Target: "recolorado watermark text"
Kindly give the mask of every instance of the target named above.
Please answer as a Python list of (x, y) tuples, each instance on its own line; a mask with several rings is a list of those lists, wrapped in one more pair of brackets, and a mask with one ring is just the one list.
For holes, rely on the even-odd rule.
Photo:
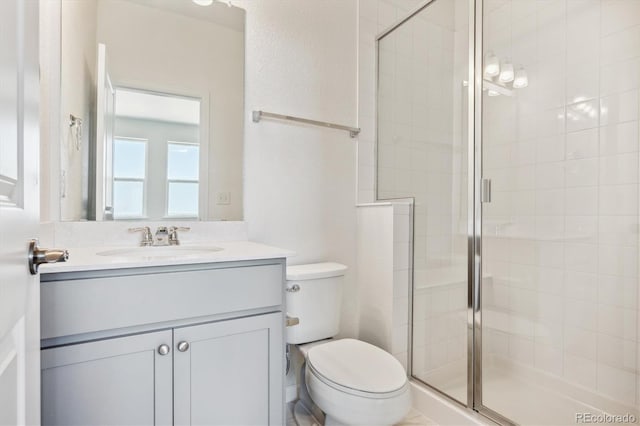
[(576, 413), (575, 419), (576, 423), (581, 424), (634, 424), (638, 422), (638, 420), (636, 416), (632, 414), (613, 414), (601, 413), (597, 414), (584, 412), (585, 413)]

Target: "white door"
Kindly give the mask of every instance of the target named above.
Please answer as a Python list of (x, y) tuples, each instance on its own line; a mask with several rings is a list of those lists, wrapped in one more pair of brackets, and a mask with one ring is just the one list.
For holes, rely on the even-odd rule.
[(115, 92), (108, 72), (106, 46), (100, 42), (98, 46), (97, 81), (96, 83), (97, 91), (96, 150), (96, 197), (96, 220), (113, 220), (113, 162), (112, 158), (113, 144), (113, 131), (115, 115)]
[(34, 0), (0, 0), (0, 425), (40, 424), (39, 278), (30, 274), (27, 263), (29, 240), (37, 235), (39, 222), (38, 159), (38, 118), (39, 84), (38, 41), (38, 2)]

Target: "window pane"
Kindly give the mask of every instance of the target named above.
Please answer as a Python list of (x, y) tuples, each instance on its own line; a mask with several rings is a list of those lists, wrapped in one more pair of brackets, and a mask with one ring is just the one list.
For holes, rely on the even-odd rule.
[(198, 217), (198, 183), (169, 182), (168, 199), (168, 216), (181, 216)]
[(199, 146), (192, 144), (168, 143), (168, 180), (198, 180), (199, 172)]
[(114, 217), (139, 217), (143, 216), (143, 195), (144, 183), (135, 181), (115, 181), (113, 191)]
[(146, 141), (140, 140), (114, 139), (113, 168), (114, 177), (123, 178), (134, 178), (145, 179)]

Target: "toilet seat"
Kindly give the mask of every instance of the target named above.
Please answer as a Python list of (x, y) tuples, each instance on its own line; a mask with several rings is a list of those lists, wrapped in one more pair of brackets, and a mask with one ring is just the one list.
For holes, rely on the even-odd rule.
[(408, 381), (400, 388), (394, 391), (385, 393), (375, 393), (362, 391), (341, 385), (330, 380), (318, 373), (312, 366), (308, 364), (307, 367), (309, 374), (313, 375), (318, 380), (327, 386), (339, 392), (362, 398), (375, 399), (389, 399), (402, 394), (406, 392), (409, 385)]
[(307, 366), (309, 370), (316, 378), (337, 391), (366, 398), (380, 399), (391, 398), (406, 391), (408, 382), (404, 368), (394, 357), (385, 351), (373, 345), (354, 339), (341, 339), (318, 345), (310, 348), (307, 354)]

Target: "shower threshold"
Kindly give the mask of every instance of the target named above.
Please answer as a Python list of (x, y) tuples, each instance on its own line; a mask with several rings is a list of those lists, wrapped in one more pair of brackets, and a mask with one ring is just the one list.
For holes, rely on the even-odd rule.
[[(484, 405), (518, 424), (525, 425), (544, 425), (555, 426), (576, 424), (578, 415), (602, 416), (607, 415), (631, 415), (640, 420), (640, 414), (637, 408), (614, 401), (586, 389), (567, 384), (554, 376), (526, 366), (515, 366), (511, 361), (493, 358), (489, 367), (485, 366), (483, 373), (483, 401)], [(441, 375), (438, 379), (438, 389), (457, 400), (465, 401), (467, 391), (466, 382), (459, 380), (443, 381)], [(429, 375), (424, 380), (429, 383)]]

